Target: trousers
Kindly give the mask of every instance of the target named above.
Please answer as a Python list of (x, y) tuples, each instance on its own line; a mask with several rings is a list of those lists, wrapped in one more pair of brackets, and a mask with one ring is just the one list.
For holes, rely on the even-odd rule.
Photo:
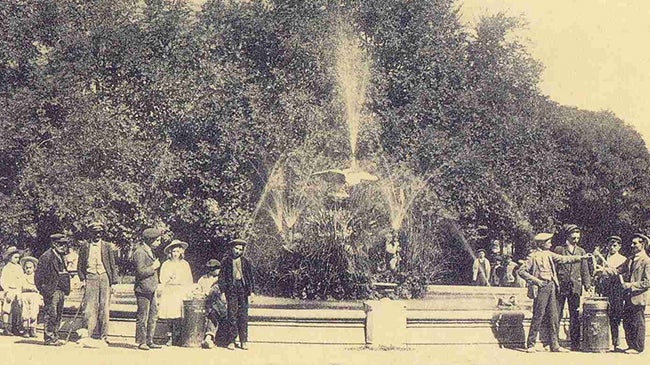
[(149, 294), (136, 293), (137, 312), (136, 315), (136, 344), (152, 344), (158, 318), (158, 314), (156, 294), (153, 293)]
[(62, 309), (63, 311), (65, 294), (60, 290), (55, 290), (52, 296), (44, 297), (44, 305), (46, 312), (46, 320), (44, 332), (44, 339), (46, 343), (52, 343), (59, 340), (59, 336), (58, 331), (60, 327), (61, 323)]
[(109, 279), (107, 273), (99, 274), (88, 273), (86, 278), (85, 301), (85, 306), (84, 317), (87, 327), (89, 336), (94, 336), (97, 326), (99, 329), (99, 338), (104, 339), (108, 336), (108, 331), (110, 304), (111, 291)]
[(545, 333), (548, 337), (548, 340), (552, 350), (559, 348), (558, 333), (559, 317), (556, 294), (556, 285), (552, 282), (550, 282), (539, 288), (537, 295), (533, 302), (533, 315), (529, 331), (527, 342), (527, 347), (532, 347), (536, 344), (537, 337), (543, 324), (547, 327)]
[(248, 296), (241, 285), (234, 285), (232, 290), (226, 293), (227, 308), (228, 314), (229, 342), (233, 343), (238, 335), (240, 342), (248, 342), (248, 311), (249, 305), (248, 300)]

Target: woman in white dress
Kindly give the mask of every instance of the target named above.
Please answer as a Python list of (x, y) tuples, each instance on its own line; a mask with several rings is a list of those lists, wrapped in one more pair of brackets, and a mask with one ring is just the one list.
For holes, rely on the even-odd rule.
[(160, 284), (159, 288), (160, 292), (159, 309), (158, 314), (160, 319), (166, 320), (169, 325), (168, 334), (168, 344), (171, 344), (180, 332), (180, 321), (182, 314), (183, 300), (190, 296), (193, 288), (193, 276), (188, 262), (184, 260), (184, 253), (188, 246), (186, 242), (175, 240), (165, 247), (164, 251), (168, 258), (162, 265), (160, 269)]

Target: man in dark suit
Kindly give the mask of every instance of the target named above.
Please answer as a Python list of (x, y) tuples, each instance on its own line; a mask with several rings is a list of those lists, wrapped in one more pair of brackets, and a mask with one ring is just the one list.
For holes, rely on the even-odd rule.
[(247, 331), (248, 323), (248, 311), (249, 303), (248, 298), (252, 293), (254, 285), (252, 266), (247, 258), (243, 257), (244, 249), (247, 243), (244, 239), (236, 239), (230, 242), (231, 250), (230, 255), (226, 256), (222, 262), (222, 267), (221, 274), (218, 280), (219, 287), (222, 293), (222, 297), (227, 303), (229, 333), (228, 344), (228, 349), (235, 350), (235, 339), (239, 334), (240, 346), (244, 351), (248, 349), (247, 345), (248, 335)]
[(104, 229), (101, 222), (93, 222), (88, 226), (89, 234), (89, 242), (84, 242), (79, 249), (79, 256), (77, 270), (82, 288), (85, 288), (85, 309), (84, 314), (89, 336), (94, 336), (96, 327), (99, 327), (99, 338), (106, 341), (108, 335), (109, 313), (110, 308), (111, 286), (117, 283), (118, 272), (111, 244), (102, 239)]
[(58, 330), (61, 324), (61, 317), (64, 304), (64, 297), (70, 293), (70, 275), (66, 269), (63, 256), (68, 253), (68, 238), (63, 234), (57, 233), (50, 236), (51, 243), (52, 247), (45, 252), (39, 259), (39, 264), (36, 269), (35, 274), (35, 284), (38, 290), (42, 295), (47, 318), (44, 330), (44, 340), (46, 345), (59, 346), (64, 343), (59, 339)]
[(158, 316), (156, 296), (156, 290), (159, 282), (157, 269), (161, 266), (159, 259), (155, 257), (151, 247), (160, 241), (161, 232), (157, 229), (153, 228), (149, 228), (143, 231), (144, 242), (136, 248), (133, 254), (133, 260), (135, 271), (135, 275), (134, 290), (136, 298), (137, 307), (136, 320), (136, 342), (140, 350), (159, 349), (160, 345), (154, 344), (153, 340)]
[(607, 274), (612, 275), (620, 274), (622, 279), (621, 283), (625, 292), (624, 306), (623, 311), (623, 324), (626, 341), (629, 347), (624, 352), (628, 354), (638, 354), (644, 351), (645, 339), (645, 315), (644, 313), (647, 302), (647, 292), (650, 287), (650, 260), (645, 250), (650, 242), (650, 238), (643, 234), (637, 233), (632, 237), (631, 247), (632, 255), (621, 265), (617, 268), (608, 268), (604, 269)]
[[(568, 303), (570, 322), (570, 334), (571, 350), (578, 351), (580, 347), (580, 323), (578, 310), (580, 306), (580, 299), (583, 288), (587, 291), (591, 291), (591, 276), (587, 260), (583, 260), (575, 263), (557, 264), (557, 268), (559, 284), (558, 303), (560, 318), (561, 319), (564, 308), (565, 302)], [(576, 225), (570, 224), (565, 228), (566, 238), (565, 245), (557, 247), (555, 251), (557, 254), (571, 256), (582, 256), (586, 255), (585, 250), (578, 245), (581, 234), (579, 229)]]

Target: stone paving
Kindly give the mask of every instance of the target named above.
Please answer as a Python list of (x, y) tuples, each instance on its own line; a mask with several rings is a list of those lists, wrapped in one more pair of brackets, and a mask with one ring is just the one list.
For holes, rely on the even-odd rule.
[(0, 337), (0, 364), (25, 364), (34, 365), (47, 364), (84, 365), (97, 364), (146, 365), (175, 364), (282, 364), (397, 364), (401, 365), (416, 364), (543, 364), (548, 365), (571, 364), (591, 365), (604, 364), (647, 364), (650, 360), (650, 353), (631, 355), (612, 353), (596, 354), (590, 353), (552, 353), (546, 352), (530, 354), (518, 350), (502, 349), (492, 345), (460, 346), (417, 346), (407, 349), (385, 350), (373, 350), (356, 347), (329, 345), (287, 345), (251, 343), (248, 351), (238, 350), (232, 351), (222, 348), (216, 348), (208, 350), (189, 348), (167, 347), (159, 350), (139, 351), (130, 343), (111, 343), (110, 347), (99, 349), (83, 348), (73, 342), (61, 347), (48, 347), (41, 345), (41, 339), (24, 339), (17, 337)]

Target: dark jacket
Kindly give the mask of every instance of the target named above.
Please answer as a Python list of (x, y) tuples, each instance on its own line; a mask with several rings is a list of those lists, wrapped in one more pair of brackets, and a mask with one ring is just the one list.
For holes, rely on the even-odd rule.
[(38, 290), (44, 298), (51, 297), (57, 289), (63, 291), (65, 295), (70, 295), (70, 274), (66, 271), (63, 259), (58, 257), (50, 247), (40, 258), (35, 273), (35, 284)]
[[(221, 270), (218, 281), (218, 285), (222, 292), (228, 295), (232, 293), (234, 279), (233, 278), (233, 261), (232, 257), (228, 256), (222, 260)], [(244, 289), (245, 295), (250, 295), (254, 288), (254, 281), (252, 267), (249, 260), (242, 256), (241, 259)]]
[[(559, 283), (560, 293), (565, 294), (573, 293), (581, 296), (583, 286), (586, 288), (591, 286), (591, 276), (587, 260), (581, 260), (580, 262), (561, 264), (557, 264), (557, 272)], [(573, 254), (569, 252), (566, 246), (558, 246), (555, 250), (556, 254), (567, 256), (582, 256), (586, 254), (585, 250), (577, 245)]]
[(220, 319), (225, 319), (227, 316), (227, 305), (221, 299), (221, 292), (218, 283), (213, 284), (206, 298), (205, 307), (206, 311), (206, 315), (208, 317), (213, 315)]
[(133, 261), (135, 272), (134, 290), (136, 294), (152, 295), (156, 291), (159, 279), (157, 270), (152, 267), (155, 260), (154, 254), (149, 254), (145, 249), (143, 245), (139, 245), (135, 250), (133, 254)]
[(633, 264), (634, 256), (629, 257), (618, 269), (618, 273), (622, 274), (625, 282), (630, 284), (633, 286), (627, 291), (631, 304), (638, 305), (646, 306), (647, 302), (647, 292), (650, 287), (650, 258), (644, 253), (637, 258), (638, 261)]
[[(102, 262), (110, 283), (112, 285), (117, 284), (118, 272), (114, 254), (110, 244), (102, 240), (100, 241), (101, 255)], [(79, 253), (77, 269), (80, 281), (86, 280), (87, 274), (89, 250), (90, 242), (84, 242), (79, 249)]]

